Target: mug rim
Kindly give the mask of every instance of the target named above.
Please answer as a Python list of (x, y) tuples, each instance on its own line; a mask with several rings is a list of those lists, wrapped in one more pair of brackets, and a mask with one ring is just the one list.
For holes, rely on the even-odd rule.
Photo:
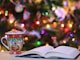
[(15, 35), (24, 34), (24, 32), (19, 32), (21, 31), (15, 32), (9, 31), (11, 32), (7, 32), (4, 34), (9, 35)]

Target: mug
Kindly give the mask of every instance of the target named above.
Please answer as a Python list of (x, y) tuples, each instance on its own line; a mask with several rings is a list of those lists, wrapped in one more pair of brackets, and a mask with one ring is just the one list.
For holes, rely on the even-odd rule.
[[(1, 38), (1, 42), (3, 45), (4, 46), (9, 50), (10, 50), (10, 54), (20, 54), (21, 52), (22, 46), (23, 48), (23, 41), (24, 43), (23, 38), (23, 34), (25, 33), (20, 31), (14, 32), (11, 31), (4, 34), (7, 35)], [(4, 43), (4, 40), (8, 41), (7, 42), (7, 44)]]

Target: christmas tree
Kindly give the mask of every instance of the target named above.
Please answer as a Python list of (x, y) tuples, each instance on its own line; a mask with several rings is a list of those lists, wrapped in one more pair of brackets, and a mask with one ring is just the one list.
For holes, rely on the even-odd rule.
[[(0, 3), (1, 3), (0, 6), (0, 38), (4, 36), (6, 32), (12, 29), (12, 28), (16, 28), (16, 29), (20, 30), (20, 27), (23, 31), (25, 28), (26, 32), (24, 36), (24, 45), (22, 50), (27, 50), (43, 45), (48, 44), (53, 46), (56, 47), (60, 45), (65, 45), (75, 47), (79, 49), (80, 49), (80, 37), (79, 37), (80, 35), (79, 30), (80, 32), (80, 27), (79, 23), (80, 23), (79, 19), (80, 19), (79, 15), (80, 11), (79, 8), (80, 8), (78, 4), (79, 4), (80, 1), (74, 0), (60, 0), (62, 1), (56, 0), (34, 0), (36, 1), (30, 0), (26, 0), (14, 1), (14, 2), (13, 4), (13, 0), (8, 0), (4, 1), (6, 0), (1, 0)], [(5, 49), (3, 45), (0, 45), (1, 46), (0, 50), (5, 50), (6, 48)]]

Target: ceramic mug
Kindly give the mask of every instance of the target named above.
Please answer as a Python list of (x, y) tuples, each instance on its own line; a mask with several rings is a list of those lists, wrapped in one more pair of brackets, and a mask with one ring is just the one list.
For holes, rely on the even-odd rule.
[[(10, 54), (20, 54), (21, 52), (21, 50), (23, 46), (23, 36), (24, 32), (18, 31), (14, 32), (10, 31), (5, 33), (6, 36), (5, 36), (1, 38), (1, 42), (3, 45), (4, 46), (9, 50), (10, 50)], [(8, 41), (7, 42), (7, 44), (4, 43), (4, 40)]]

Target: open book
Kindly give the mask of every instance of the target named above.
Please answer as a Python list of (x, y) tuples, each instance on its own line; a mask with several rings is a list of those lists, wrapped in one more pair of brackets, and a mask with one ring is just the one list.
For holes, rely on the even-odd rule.
[(20, 57), (28, 57), (26, 56), (30, 57), (34, 57), (38, 58), (36, 57), (41, 58), (39, 57), (48, 58), (65, 58), (74, 59), (80, 54), (80, 50), (79, 52), (77, 48), (75, 48), (67, 46), (60, 46), (56, 48), (54, 48), (51, 46), (42, 46), (35, 48), (25, 52), (17, 56)]

